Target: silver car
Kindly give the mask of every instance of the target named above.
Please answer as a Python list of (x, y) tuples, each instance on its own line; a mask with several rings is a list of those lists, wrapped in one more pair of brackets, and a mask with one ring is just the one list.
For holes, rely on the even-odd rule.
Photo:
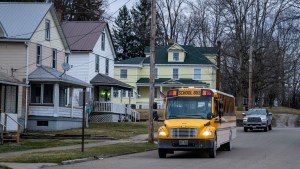
[(252, 108), (254, 109), (250, 109), (245, 113), (243, 113), (244, 118), (243, 119), (243, 124), (245, 133), (246, 132), (247, 132), (249, 128), (251, 130), (256, 129), (264, 129), (265, 132), (269, 131), (267, 130), (272, 130), (272, 113), (270, 112), (268, 112), (268, 110), (264, 108)]

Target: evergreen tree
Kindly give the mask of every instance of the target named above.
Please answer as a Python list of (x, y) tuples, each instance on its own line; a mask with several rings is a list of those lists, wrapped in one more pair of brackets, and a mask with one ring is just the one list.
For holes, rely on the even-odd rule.
[(151, 23), (151, 4), (149, 0), (140, 0), (140, 1), (136, 6), (132, 8), (131, 12), (133, 21), (133, 29), (135, 44), (138, 45), (134, 47), (133, 52), (134, 52), (136, 56), (143, 56), (144, 58), (144, 49), (146, 46), (150, 46)]
[(103, 12), (104, 14), (103, 5), (105, 2), (106, 4), (106, 0), (53, 0), (54, 5), (57, 11), (60, 11), (62, 16), (61, 17), (62, 20), (77, 21), (99, 21), (102, 17)]
[(126, 6), (125, 6), (121, 8), (117, 17), (115, 21), (115, 25), (113, 28), (113, 36), (115, 48), (117, 52), (117, 56), (119, 60), (126, 59), (133, 57), (135, 57), (135, 55), (133, 51), (131, 50), (133, 49), (136, 42), (134, 39), (133, 33), (132, 30), (132, 22), (130, 14)]

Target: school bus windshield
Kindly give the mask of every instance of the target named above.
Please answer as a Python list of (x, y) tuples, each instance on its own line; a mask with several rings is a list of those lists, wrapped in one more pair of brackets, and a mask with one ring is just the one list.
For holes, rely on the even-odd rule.
[(166, 119), (188, 118), (201, 119), (206, 119), (208, 113), (212, 113), (211, 102), (213, 97), (209, 96), (199, 96), (197, 97), (172, 97), (168, 98), (167, 102), (166, 111)]

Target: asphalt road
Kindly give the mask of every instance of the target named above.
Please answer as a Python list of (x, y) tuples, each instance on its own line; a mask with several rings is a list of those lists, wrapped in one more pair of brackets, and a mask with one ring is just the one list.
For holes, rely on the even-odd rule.
[(213, 159), (208, 158), (205, 152), (200, 153), (186, 152), (176, 152), (172, 155), (168, 155), (166, 159), (159, 159), (158, 156), (157, 151), (152, 151), (141, 153), (108, 158), (100, 160), (90, 161), (76, 164), (46, 167), (46, 169), (300, 169), (300, 128), (273, 128), (273, 130), (268, 132), (258, 131), (244, 133), (242, 128), (238, 128), (237, 138), (233, 141), (233, 148), (231, 152), (221, 151), (217, 151), (217, 158)]

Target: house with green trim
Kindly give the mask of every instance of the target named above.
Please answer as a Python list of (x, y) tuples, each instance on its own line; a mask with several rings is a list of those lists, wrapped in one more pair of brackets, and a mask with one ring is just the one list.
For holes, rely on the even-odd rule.
[[(216, 88), (216, 69), (217, 71), (216, 63), (217, 49), (213, 47), (197, 47), (189, 45), (180, 45), (176, 43), (175, 44), (166, 46), (156, 47), (155, 52), (155, 90), (154, 92), (155, 100), (158, 104), (158, 108), (163, 108), (163, 97), (162, 93), (165, 94), (169, 90), (173, 88), (187, 87)], [(123, 103), (132, 103), (136, 109), (147, 109), (149, 106), (149, 91), (150, 69), (150, 49), (148, 46), (145, 50), (146, 57), (138, 57), (115, 62), (114, 77), (119, 80), (135, 87), (134, 88), (133, 92), (121, 92), (123, 93), (114, 92), (113, 97), (122, 100)]]

